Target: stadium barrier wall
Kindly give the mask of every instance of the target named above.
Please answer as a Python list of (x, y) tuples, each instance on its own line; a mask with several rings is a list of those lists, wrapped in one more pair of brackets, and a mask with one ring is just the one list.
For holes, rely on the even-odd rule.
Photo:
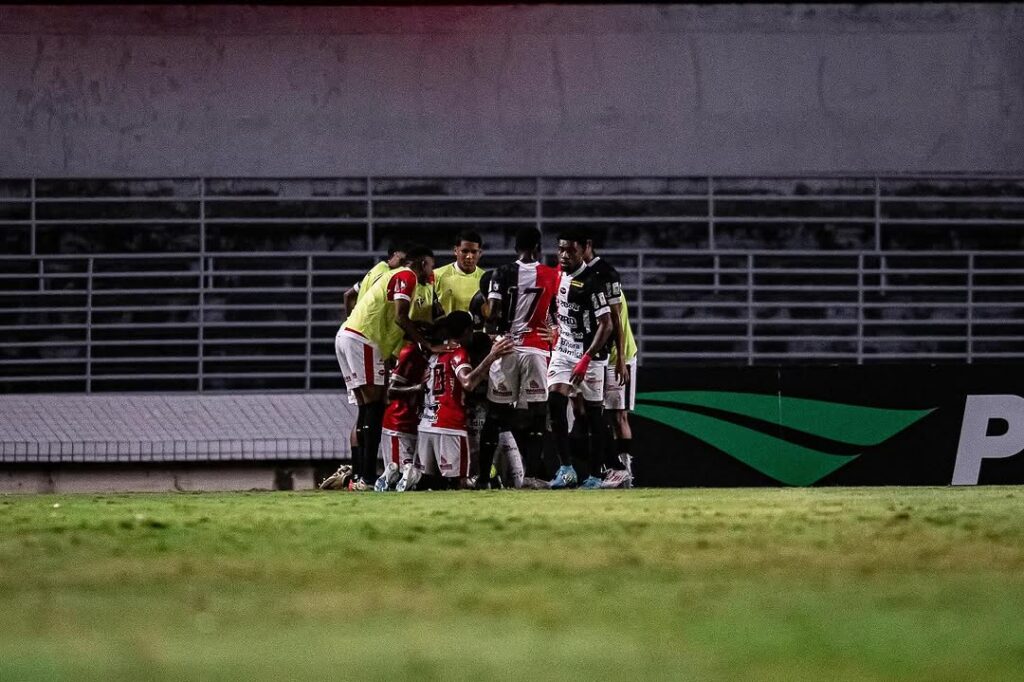
[(805, 366), (687, 369), (665, 369), (640, 375), (633, 430), (637, 482), (645, 486), (920, 485), (1024, 484), (1024, 367), (975, 365), (877, 366)]

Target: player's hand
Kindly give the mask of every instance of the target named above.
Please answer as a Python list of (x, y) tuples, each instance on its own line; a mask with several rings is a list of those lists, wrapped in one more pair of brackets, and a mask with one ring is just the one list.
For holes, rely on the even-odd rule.
[(629, 376), (628, 367), (621, 356), (616, 359), (615, 368), (615, 375), (619, 385), (624, 386), (628, 380)]
[(549, 325), (543, 324), (535, 328), (535, 329), (542, 340), (549, 344), (553, 345), (555, 338), (555, 330)]
[(515, 343), (511, 338), (504, 338), (499, 341), (496, 341), (492, 347), (490, 354), (493, 360), (509, 354), (514, 351)]
[(585, 353), (575, 366), (570, 379), (572, 384), (577, 385), (583, 381), (587, 372), (590, 363), (592, 359), (590, 355)]

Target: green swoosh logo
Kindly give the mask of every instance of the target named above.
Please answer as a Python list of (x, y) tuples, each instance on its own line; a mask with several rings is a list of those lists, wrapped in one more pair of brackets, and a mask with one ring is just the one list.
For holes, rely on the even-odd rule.
[[(783, 484), (804, 486), (812, 484), (863, 454), (842, 455), (809, 448), (727, 420), (694, 412), (687, 407), (711, 408), (765, 422), (767, 428), (779, 426), (835, 442), (861, 447), (869, 447), (882, 443), (933, 411), (885, 409), (763, 394), (704, 391), (669, 391), (641, 393), (634, 413), (688, 434), (720, 450)], [(644, 400), (669, 403), (674, 406), (644, 404)]]

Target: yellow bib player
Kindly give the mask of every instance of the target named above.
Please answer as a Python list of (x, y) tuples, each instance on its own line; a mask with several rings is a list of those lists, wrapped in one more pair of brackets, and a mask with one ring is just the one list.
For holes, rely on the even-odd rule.
[(437, 302), (445, 315), (457, 310), (468, 311), (473, 297), (479, 290), (479, 283), (485, 271), (477, 265), (483, 253), (481, 236), (475, 232), (463, 232), (457, 236), (454, 248), (455, 262), (434, 270), (435, 282), (434, 287)]

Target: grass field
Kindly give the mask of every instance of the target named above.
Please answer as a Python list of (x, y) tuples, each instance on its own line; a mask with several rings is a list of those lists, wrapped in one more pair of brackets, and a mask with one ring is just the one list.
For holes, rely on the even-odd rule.
[(945, 489), (921, 488), (463, 492), (398, 494), (300, 493), (32, 496), (0, 496), (0, 680), (63, 679), (624, 679), (1020, 679), (1024, 664), (1024, 489), (1002, 487)]

